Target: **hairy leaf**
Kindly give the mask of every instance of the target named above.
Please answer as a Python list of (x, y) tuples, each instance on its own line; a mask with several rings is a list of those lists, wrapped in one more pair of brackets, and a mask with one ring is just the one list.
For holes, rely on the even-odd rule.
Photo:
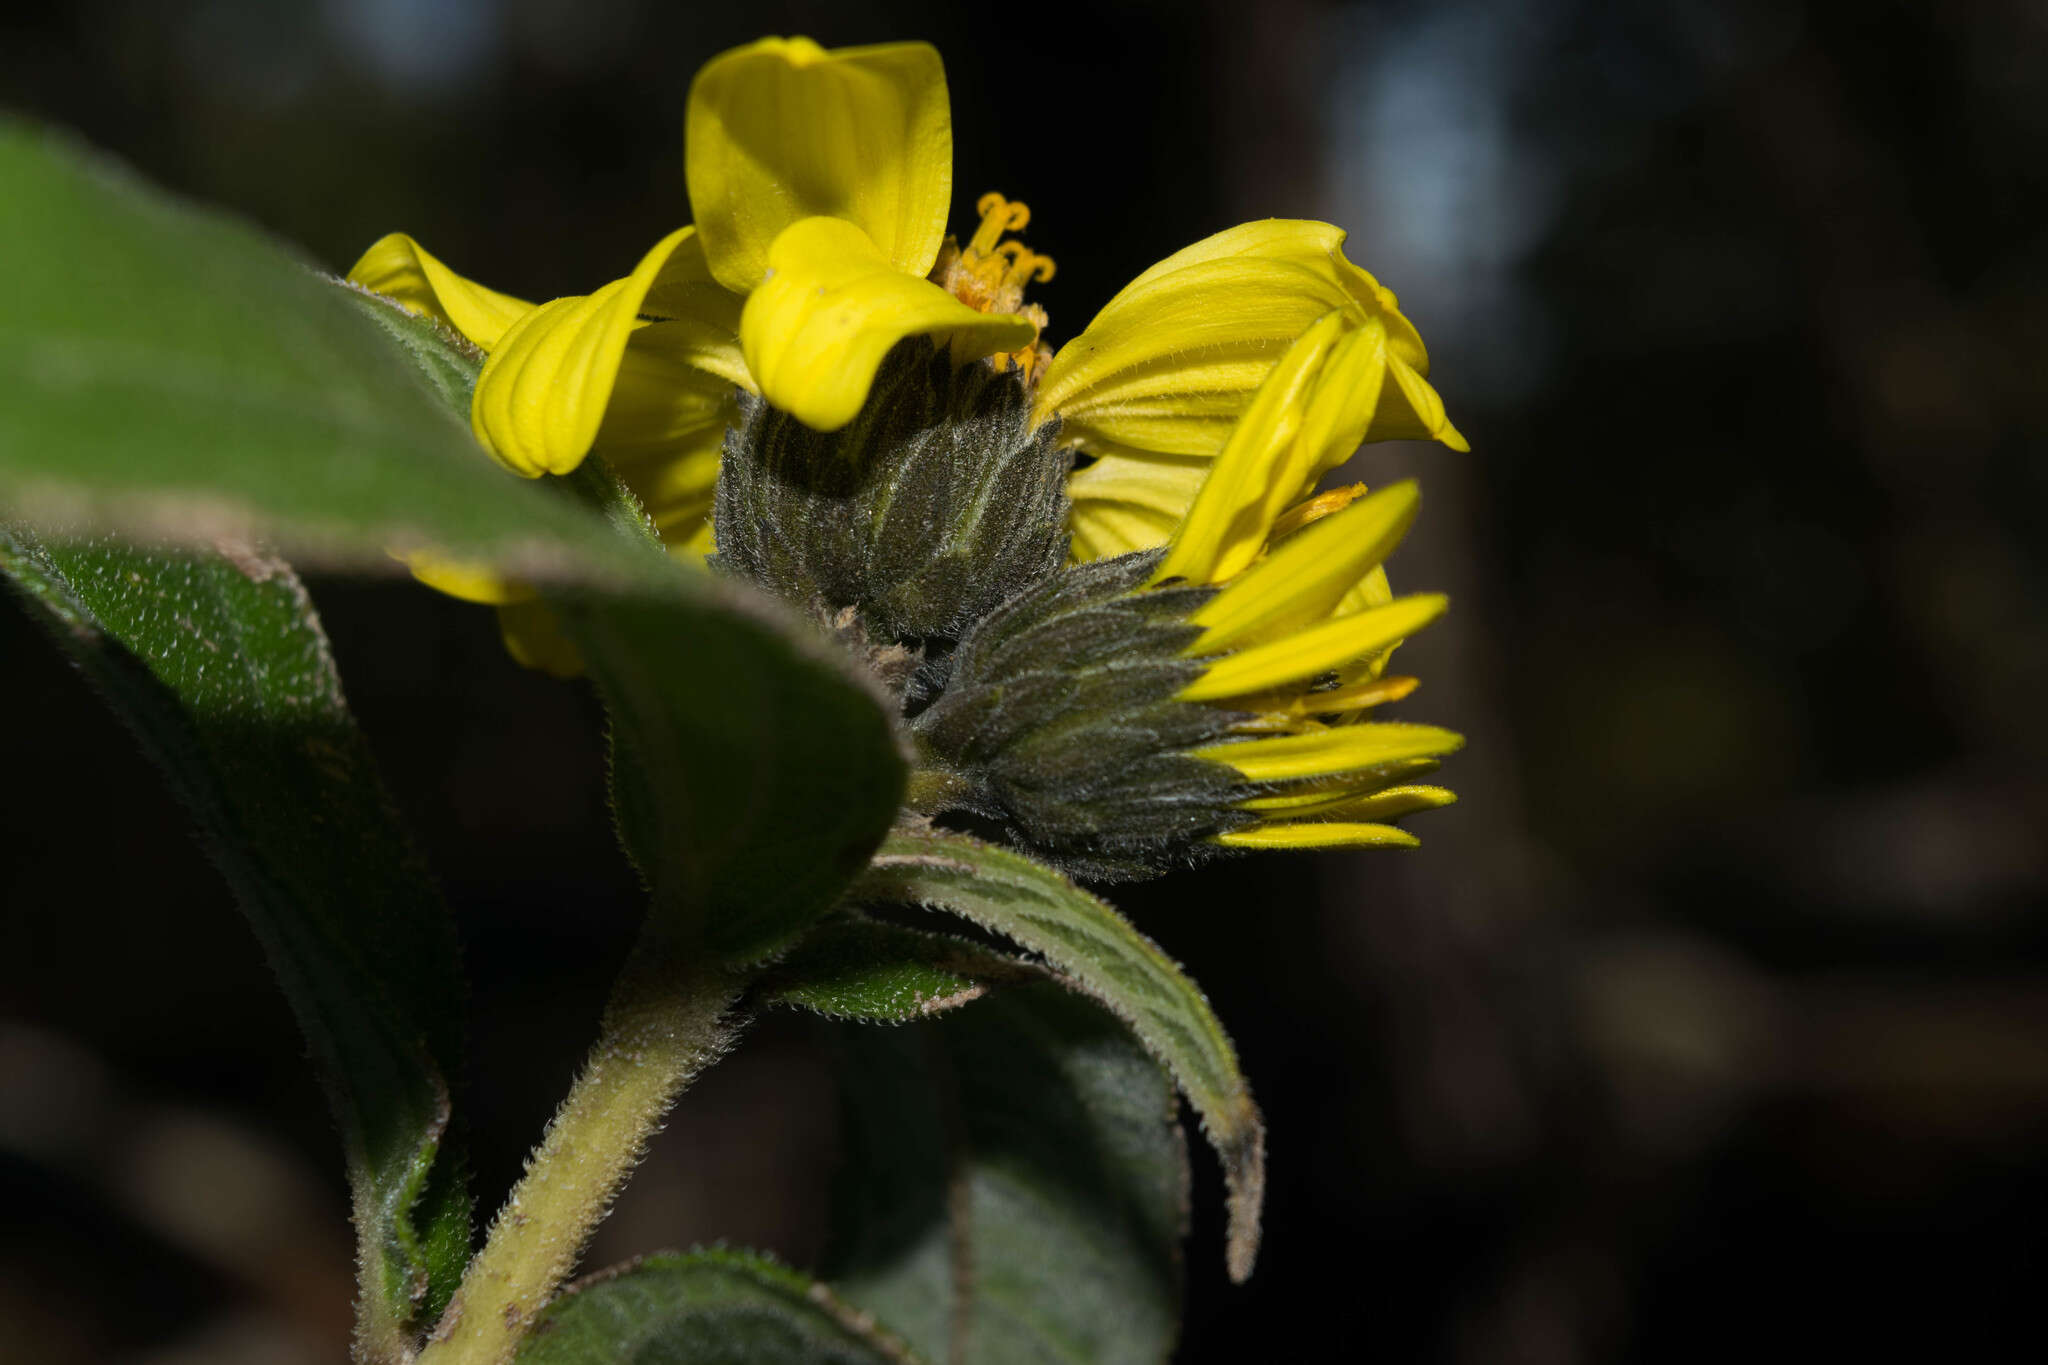
[(902, 1022), (945, 1012), (982, 997), (993, 983), (1040, 980), (1042, 970), (955, 936), (933, 934), (885, 923), (849, 911), (835, 915), (810, 932), (755, 988), (760, 1003), (808, 1009), (829, 1018), (876, 1022)]
[(843, 1030), (842, 1095), (846, 1157), (839, 1181), (836, 1238), (825, 1276), (846, 1298), (876, 1312), (930, 1358), (962, 1365), (1019, 1365), (1045, 1361), (1156, 1365), (1168, 1358), (1177, 1330), (1182, 1279), (1179, 1246), (1185, 1223), (1186, 1161), (1170, 1083), (1115, 1019), (1052, 983), (999, 991), (944, 1019), (910, 1028)]
[(227, 536), (266, 540), (306, 562), (395, 570), (385, 551), (433, 546), (545, 579), (630, 581), (638, 576), (633, 555), (589, 516), (479, 456), (465, 416), (448, 402), (449, 378), (423, 374), (419, 347), (395, 339), (392, 325), (288, 250), (241, 223), (170, 200), (69, 139), (12, 119), (0, 119), (0, 297), (0, 498), (18, 515), (202, 545)]
[(544, 1312), (516, 1355), (517, 1365), (914, 1365), (915, 1359), (902, 1343), (808, 1277), (753, 1253), (719, 1249), (653, 1255), (582, 1282)]
[(898, 831), (889, 837), (852, 894), (871, 901), (921, 904), (962, 916), (1030, 949), (1127, 1023), (1149, 1051), (1167, 1067), (1198, 1115), (1222, 1163), (1231, 1198), (1227, 1264), (1234, 1280), (1248, 1278), (1257, 1253), (1265, 1174), (1264, 1127), (1228, 1037), (1201, 992), (1173, 961), (1110, 907), (1054, 871), (1017, 852), (941, 831)]
[[(540, 481), (549, 492), (590, 512), (656, 569), (688, 583), (689, 615), (675, 600), (593, 592), (572, 582), (547, 585), (542, 590), (581, 652), (606, 701), (609, 716), (613, 804), (622, 842), (654, 893), (655, 910), (679, 938), (745, 963), (772, 953), (822, 915), (880, 840), (899, 805), (904, 773), (890, 707), (840, 653), (739, 585), (671, 564), (637, 497), (602, 460), (593, 456), (569, 476)], [(464, 407), (478, 367), (457, 338), (372, 296), (358, 296), (448, 401)]]
[(430, 1322), (455, 1285), (468, 1254), (469, 1204), (460, 1155), (442, 1148), (450, 1114), (449, 1079), (460, 1065), (463, 986), (450, 918), (401, 830), (345, 701), (324, 634), (301, 584), (285, 564), (241, 546), (214, 553), (152, 553), (115, 544), (44, 544), (21, 527), (0, 526), (0, 570), (161, 766), (186, 804), (288, 993), (329, 1090), (346, 1148), (361, 1242), (366, 1346), (390, 1355), (409, 1324)]
[[(540, 481), (549, 492), (596, 515), (621, 543), (636, 547), (649, 566), (688, 588), (688, 606), (664, 596), (596, 592), (572, 582), (543, 585), (543, 593), (574, 641), (608, 705), (613, 804), (622, 842), (653, 892), (654, 912), (678, 938), (744, 964), (772, 954), (823, 914), (881, 839), (899, 805), (904, 777), (892, 707), (840, 652), (739, 584), (672, 564), (636, 496), (601, 459), (592, 456), (569, 476)], [(365, 301), (437, 389), (464, 405), (477, 367), (444, 332), (371, 297)], [(446, 381), (467, 364), (467, 384)]]
[(442, 324), (411, 311), (394, 301), (343, 279), (333, 282), (344, 298), (381, 329), (412, 364), (418, 376), (449, 411), (459, 418), (469, 412), (474, 387), (485, 356), (474, 344)]
[[(669, 604), (556, 589), (550, 596), (604, 694), (611, 725), (613, 802), (622, 840), (652, 891), (655, 914), (683, 939), (742, 965), (773, 955), (824, 914), (881, 840), (899, 806), (906, 770), (891, 706), (834, 646), (799, 629), (772, 631), (750, 613), (759, 599), (727, 579), (706, 580), (702, 595), (727, 609), (701, 613), (681, 631)], [(578, 471), (574, 491), (656, 554), (652, 533), (630, 491), (595, 459)]]
[(896, 805), (903, 772), (892, 712), (845, 659), (771, 600), (661, 554), (638, 512), (589, 484), (609, 478), (593, 460), (583, 482), (514, 478), (476, 448), (465, 414), (478, 356), (438, 329), (328, 280), (249, 227), (169, 200), (62, 138), (18, 122), (0, 121), (0, 372), (0, 505), (40, 526), (96, 526), (141, 539), (205, 545), (232, 533), (323, 564), (395, 572), (389, 551), (428, 548), (539, 585), (574, 637), (612, 708), (620, 819), (661, 912), (736, 960), (765, 954), (822, 912), (880, 837)]

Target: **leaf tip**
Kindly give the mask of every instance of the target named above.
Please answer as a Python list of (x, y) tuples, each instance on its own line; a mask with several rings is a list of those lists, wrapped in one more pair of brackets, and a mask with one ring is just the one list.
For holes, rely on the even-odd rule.
[(1246, 1094), (1238, 1138), (1222, 1150), (1228, 1191), (1227, 1208), (1226, 1269), (1233, 1284), (1245, 1284), (1253, 1272), (1262, 1237), (1262, 1213), (1266, 1182), (1265, 1130), (1256, 1104)]

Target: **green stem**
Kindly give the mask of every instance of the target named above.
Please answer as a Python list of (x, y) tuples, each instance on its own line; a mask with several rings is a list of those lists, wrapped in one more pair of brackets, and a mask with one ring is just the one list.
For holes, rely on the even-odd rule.
[(488, 1234), (417, 1365), (506, 1365), (537, 1315), (572, 1271), (583, 1249), (682, 1088), (727, 1050), (737, 1030), (725, 1016), (744, 983), (738, 976), (714, 967), (684, 965), (676, 948), (643, 940), (617, 982), (593, 1051)]

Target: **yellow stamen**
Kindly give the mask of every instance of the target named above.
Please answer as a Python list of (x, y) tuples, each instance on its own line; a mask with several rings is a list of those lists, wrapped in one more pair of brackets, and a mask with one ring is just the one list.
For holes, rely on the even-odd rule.
[(1020, 231), (1029, 224), (1031, 215), (1028, 206), (1020, 201), (1009, 201), (997, 191), (982, 195), (975, 207), (982, 220), (966, 249), (968, 255), (984, 256), (992, 253), (1003, 233)]
[(1001, 279), (1004, 288), (1020, 291), (1029, 283), (1050, 281), (1056, 272), (1056, 264), (1052, 258), (1033, 252), (1021, 242), (1011, 241), (999, 244), (994, 255), (1004, 263)]
[[(983, 195), (976, 205), (982, 221), (963, 247), (955, 238), (947, 237), (930, 277), (962, 302), (981, 312), (1016, 314), (1031, 320), (1041, 336), (1048, 319), (1040, 305), (1023, 301), (1026, 285), (1052, 280), (1057, 266), (1052, 258), (1032, 251), (1020, 241), (1003, 240), (1004, 234), (1021, 231), (1032, 219), (1027, 204), (993, 192)], [(1031, 344), (990, 358), (998, 368), (1018, 368), (1028, 381), (1050, 360), (1050, 351), (1035, 335)]]
[(966, 244), (943, 251), (933, 277), (963, 301), (981, 311), (1024, 312), (1022, 297), (1026, 284), (1051, 280), (1057, 268), (1052, 258), (1032, 251), (1020, 241), (1003, 241), (1004, 234), (1020, 231), (1032, 220), (1028, 206), (991, 191), (977, 202), (981, 222)]

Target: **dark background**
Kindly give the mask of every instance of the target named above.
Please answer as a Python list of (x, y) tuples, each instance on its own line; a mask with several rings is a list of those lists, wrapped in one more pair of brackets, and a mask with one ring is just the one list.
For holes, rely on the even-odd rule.
[[(1463, 804), (1417, 821), (1421, 852), (1248, 860), (1121, 893), (1139, 923), (1189, 965), (1235, 1033), (1273, 1129), (1267, 1252), (1248, 1288), (1224, 1283), (1215, 1167), (1198, 1149), (1185, 1361), (1328, 1358), (1538, 1363), (1791, 1356), (2036, 1358), (2048, 1206), (2048, 854), (2048, 624), (2043, 612), (2048, 262), (2048, 10), (2021, 1), (1635, 5), (1577, 0), (1092, 4), (1076, 9), (942, 3), (663, 5), (637, 0), (100, 0), (0, 26), (0, 102), (74, 127), (171, 188), (252, 217), (339, 270), (383, 231), (405, 228), (466, 274), (529, 298), (588, 292), (686, 217), (680, 133), (689, 76), (709, 55), (764, 32), (807, 32), (829, 43), (928, 37), (945, 53), (954, 105), (959, 220), (989, 187), (1032, 203), (1031, 243), (1061, 264), (1041, 297), (1067, 336), (1127, 277), (1184, 243), (1249, 216), (1315, 216), (1353, 229), (1352, 255), (1396, 289), (1432, 347), (1434, 379), (1475, 450), (1372, 447), (1357, 478), (1420, 472), (1430, 504), (1393, 568), (1402, 587), (1451, 590), (1454, 613), (1403, 653), (1426, 686), (1402, 711), (1470, 735), (1445, 775)], [(16, 606), (0, 605), (0, 1361), (338, 1362), (349, 1308), (345, 1206), (332, 1132), (260, 957), (152, 769)], [(314, 581), (357, 711), (460, 916), (473, 972), (478, 1193), (493, 1207), (569, 1077), (638, 912), (605, 821), (596, 711), (584, 690), (522, 673), (500, 653), (490, 617), (402, 582)], [(805, 1262), (817, 1252), (834, 1117), (814, 1030), (779, 1020), (691, 1094), (594, 1256), (729, 1237)]]

